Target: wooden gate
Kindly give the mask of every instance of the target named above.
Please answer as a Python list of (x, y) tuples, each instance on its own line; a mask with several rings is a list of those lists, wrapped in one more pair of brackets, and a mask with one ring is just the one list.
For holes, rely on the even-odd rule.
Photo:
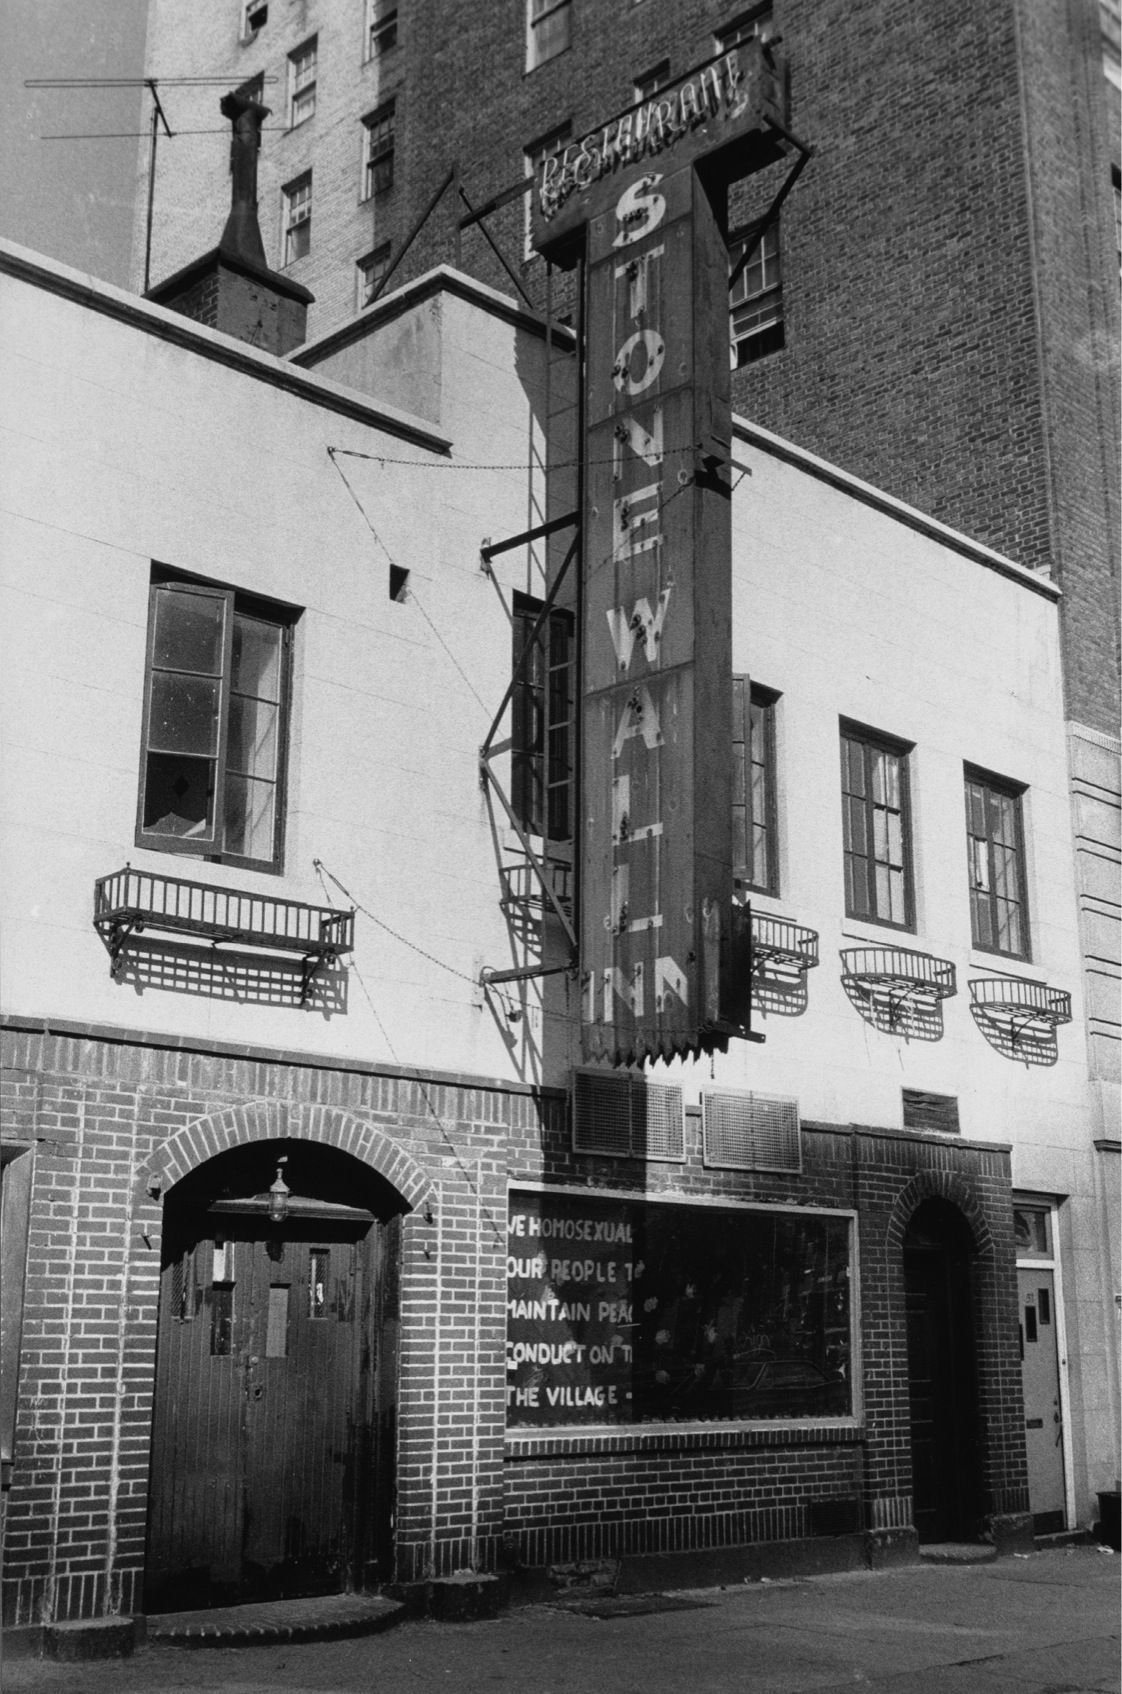
[(146, 1607), (155, 1611), (352, 1590), (386, 1577), (392, 1512), (393, 1348), (398, 1219), (381, 1224), (369, 1210), (295, 1198), (283, 1223), (270, 1222), (263, 1197), (185, 1207), (168, 1218), (162, 1269), (149, 1516)]

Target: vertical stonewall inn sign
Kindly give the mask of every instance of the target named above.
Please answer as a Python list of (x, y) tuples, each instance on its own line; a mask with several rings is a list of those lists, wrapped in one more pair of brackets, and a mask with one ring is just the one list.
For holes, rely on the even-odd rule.
[(743, 1022), (732, 1002), (731, 763), (731, 514), (728, 477), (731, 434), (726, 185), (782, 156), (784, 67), (755, 39), (715, 60), (542, 163), (533, 196), (532, 231), (535, 248), (562, 265), (585, 259), (585, 498), (582, 578), (581, 947), (584, 1056), (620, 1063), (685, 1053), (725, 1041)]

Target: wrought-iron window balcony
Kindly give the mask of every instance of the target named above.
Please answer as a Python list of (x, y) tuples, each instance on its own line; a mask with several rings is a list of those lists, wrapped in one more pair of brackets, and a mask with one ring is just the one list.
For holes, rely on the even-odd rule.
[[(879, 1026), (896, 1031), (908, 1023), (941, 1018), (940, 1003), (958, 993), (954, 963), (924, 953), (894, 946), (871, 946), (841, 950), (842, 983), (859, 1008)], [(933, 1024), (926, 1038), (938, 1038)]]
[(754, 974), (776, 975), (794, 979), (819, 964), (819, 935), (815, 930), (753, 909), (751, 916), (752, 967)]
[(969, 987), (973, 1009), (986, 1020), (1007, 1025), (1015, 1041), (1022, 1031), (1053, 1032), (1059, 1025), (1071, 1022), (1072, 1017), (1070, 993), (1030, 979), (1007, 977), (970, 979)]
[(145, 932), (204, 938), (216, 946), (223, 943), (296, 955), (303, 961), (304, 990), (320, 966), (336, 962), (354, 947), (354, 911), (323, 907), (126, 868), (96, 880), (93, 922), (111, 957), (111, 974), (118, 976), (128, 937)]

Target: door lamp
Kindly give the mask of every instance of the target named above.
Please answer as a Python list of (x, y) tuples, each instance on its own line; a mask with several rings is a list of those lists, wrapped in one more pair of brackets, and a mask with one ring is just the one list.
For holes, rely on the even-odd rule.
[(271, 1222), (278, 1224), (283, 1223), (288, 1214), (291, 1190), (283, 1180), (282, 1169), (288, 1158), (281, 1158), (278, 1162), (276, 1178), (269, 1190), (268, 1216)]

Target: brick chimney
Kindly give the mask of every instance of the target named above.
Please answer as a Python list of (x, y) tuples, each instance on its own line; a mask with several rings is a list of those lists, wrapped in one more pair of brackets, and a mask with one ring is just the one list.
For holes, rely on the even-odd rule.
[(257, 217), (257, 157), (261, 143), (261, 126), (270, 111), (241, 92), (225, 94), (219, 108), (232, 124), (231, 166), (232, 198), (230, 211), (219, 245), (148, 291), (147, 299), (281, 357), (306, 338), (307, 307), (315, 298), (306, 288), (268, 267)]

